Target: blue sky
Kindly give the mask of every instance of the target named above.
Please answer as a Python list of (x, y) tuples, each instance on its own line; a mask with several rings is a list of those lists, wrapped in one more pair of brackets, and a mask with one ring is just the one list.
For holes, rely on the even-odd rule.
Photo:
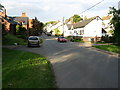
[(23, 12), (26, 12), (27, 16), (31, 17), (29, 18), (34, 18), (36, 16), (40, 21), (45, 22), (50, 21), (54, 21), (61, 20), (64, 15), (65, 19), (66, 19), (74, 15), (75, 14), (77, 14), (81, 16), (82, 17), (87, 16), (89, 19), (89, 17), (98, 16), (103, 17), (101, 16), (106, 16), (109, 11), (109, 7), (113, 7), (113, 6), (117, 8), (118, 8), (118, 3), (120, 0), (105, 0), (101, 3), (95, 7), (89, 10), (82, 14), (79, 14), (83, 11), (97, 3), (101, 1), (102, 0), (0, 0), (0, 2), (7, 10), (7, 15), (12, 16), (21, 16), (22, 11)]

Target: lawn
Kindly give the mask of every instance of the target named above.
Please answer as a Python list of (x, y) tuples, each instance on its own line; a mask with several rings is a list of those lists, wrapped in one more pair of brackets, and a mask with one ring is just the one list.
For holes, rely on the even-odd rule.
[(94, 46), (94, 47), (108, 51), (113, 52), (120, 53), (120, 46), (112, 45), (100, 45), (98, 46)]
[(13, 45), (15, 43), (19, 43), (21, 45), (26, 45), (27, 44), (27, 40), (21, 39), (22, 38), (17, 38), (17, 37), (11, 34), (8, 34), (2, 37), (2, 44), (5, 45)]
[(40, 55), (28, 52), (21, 51), (8, 49), (4, 48), (3, 47), (2, 59), (3, 57), (2, 64), (2, 87), (5, 88), (53, 88), (55, 87), (54, 82), (54, 76), (52, 72), (52, 70), (50, 64), (46, 59), (46, 58)]

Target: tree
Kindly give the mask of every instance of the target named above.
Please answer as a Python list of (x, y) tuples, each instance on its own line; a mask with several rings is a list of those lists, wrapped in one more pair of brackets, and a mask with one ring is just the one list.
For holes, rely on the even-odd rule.
[(58, 28), (54, 29), (55, 31), (55, 35), (59, 35), (60, 31)]
[(84, 19), (79, 16), (80, 15), (74, 14), (75, 15), (71, 17), (67, 20), (69, 21), (73, 21), (71, 22), (76, 23)]
[(16, 33), (20, 35), (22, 35), (26, 33), (27, 32), (26, 28), (23, 27), (19, 25), (17, 25), (16, 28)]
[(118, 45), (120, 45), (120, 10), (115, 9), (114, 7), (110, 7), (110, 12), (108, 13), (113, 15), (113, 17), (111, 21), (110, 20), (111, 25), (113, 25), (114, 30), (114, 34), (115, 40)]
[(82, 20), (83, 20), (79, 15), (75, 14), (74, 14), (73, 18), (73, 22), (77, 23), (78, 22)]
[(31, 33), (32, 35), (36, 35), (37, 36), (42, 34), (43, 30), (43, 26), (44, 26), (42, 22), (38, 21), (38, 20), (36, 16), (35, 19), (34, 18), (32, 24), (33, 24), (32, 28), (33, 28)]
[(51, 21), (47, 22), (43, 25), (46, 26), (48, 24), (54, 24), (58, 22), (55, 21)]
[(28, 33), (26, 29), (26, 28), (19, 25), (16, 25), (16, 34), (19, 38), (26, 39), (27, 35), (28, 37)]

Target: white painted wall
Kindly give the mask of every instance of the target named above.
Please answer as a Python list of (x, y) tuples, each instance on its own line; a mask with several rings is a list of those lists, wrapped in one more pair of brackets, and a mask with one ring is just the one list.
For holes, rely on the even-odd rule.
[[(65, 30), (64, 36), (77, 36), (90, 37), (95, 37), (97, 34), (97, 37), (101, 37), (102, 35), (102, 20), (101, 19), (97, 20), (95, 19), (92, 21), (84, 27), (83, 28), (79, 28), (72, 30), (68, 30), (67, 25), (64, 26), (64, 30)], [(80, 30), (84, 30), (84, 34), (82, 35), (80, 35)]]
[[(103, 20), (103, 23), (106, 24), (102, 26), (107, 33), (107, 35), (111, 36), (111, 33), (108, 32), (111, 30), (113, 30), (113, 27), (112, 29), (110, 23), (109, 25), (110, 21), (112, 18), (109, 20)], [(107, 27), (107, 28), (106, 29), (106, 27)]]
[(64, 37), (70, 36), (70, 30), (68, 30), (68, 28), (66, 24), (64, 26), (64, 32), (63, 30), (64, 34), (63, 32)]
[[(74, 29), (74, 33), (73, 36), (83, 36), (84, 34), (83, 30), (85, 29), (83, 28), (76, 28), (78, 29)], [(82, 34), (80, 34), (80, 31), (82, 31)]]
[[(52, 34), (53, 35), (55, 35), (55, 30), (53, 29), (55, 29), (61, 26), (63, 23), (61, 21), (59, 22), (55, 25), (51, 27), (52, 32), (53, 30)], [(60, 29), (61, 29), (61, 28), (60, 27)]]
[(97, 20), (95, 19), (92, 21), (84, 27), (84, 33), (83, 37), (95, 37), (97, 34), (97, 37), (101, 37), (102, 35), (102, 20)]
[(59, 32), (60, 30), (59, 34), (63, 34), (63, 25), (60, 25), (58, 28)]
[(47, 31), (48, 32), (50, 32), (52, 29), (51, 30), (52, 24), (47, 24), (45, 28)]

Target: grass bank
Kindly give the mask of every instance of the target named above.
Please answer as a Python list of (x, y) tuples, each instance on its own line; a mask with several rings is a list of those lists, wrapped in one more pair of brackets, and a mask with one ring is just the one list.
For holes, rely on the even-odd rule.
[(2, 66), (2, 74), (3, 72), (2, 79), (2, 84), (3, 88), (52, 88), (56, 87), (54, 85), (54, 79), (52, 71), (49, 63), (46, 59), (46, 58), (37, 54), (32, 53), (28, 52), (20, 51), (16, 50), (12, 50), (4, 48), (3, 47), (3, 51), (2, 55), (3, 57)]
[(17, 43), (21, 45), (26, 45), (27, 44), (27, 40), (21, 39), (22, 38), (17, 38), (17, 37), (11, 34), (7, 34), (3, 36), (2, 39), (2, 44), (5, 45), (14, 45), (12, 44)]
[(94, 47), (108, 51), (118, 53), (120, 53), (120, 46), (112, 45), (97, 45), (99, 46), (94, 46)]
[[(5, 45), (13, 45), (14, 43), (18, 43), (20, 45), (27, 45), (27, 37), (26, 39), (22, 39), (21, 35), (17, 35), (17, 36), (10, 34), (6, 34), (6, 35), (2, 37), (2, 44)], [(40, 37), (40, 43), (43, 43), (43, 41)]]

